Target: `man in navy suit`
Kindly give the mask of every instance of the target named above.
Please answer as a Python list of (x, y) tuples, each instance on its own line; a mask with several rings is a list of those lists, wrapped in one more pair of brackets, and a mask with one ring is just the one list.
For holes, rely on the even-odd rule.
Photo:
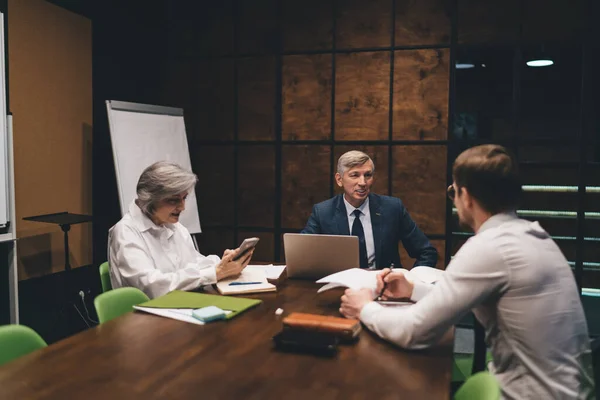
[(373, 183), (374, 163), (368, 155), (359, 151), (349, 151), (339, 158), (335, 177), (337, 185), (345, 190), (343, 194), (315, 205), (311, 215), (302, 233), (311, 234), (351, 235), (359, 237), (360, 268), (385, 268), (393, 264), (396, 268), (401, 266), (398, 248), (400, 240), (411, 257), (416, 259), (415, 266), (426, 266), (435, 267), (437, 259), (437, 252), (423, 232), (419, 229), (400, 200), (397, 198), (369, 193)]

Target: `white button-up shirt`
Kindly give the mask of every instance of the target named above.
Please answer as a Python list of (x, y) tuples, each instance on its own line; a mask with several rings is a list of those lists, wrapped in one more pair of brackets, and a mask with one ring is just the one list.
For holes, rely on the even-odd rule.
[(174, 290), (191, 290), (203, 285), (211, 284), (216, 282), (216, 267), (221, 260), (217, 255), (204, 256), (196, 251), (189, 231), (180, 223), (156, 226), (141, 210), (133, 201), (129, 207), (129, 211), (118, 223), (109, 230), (108, 245), (108, 254), (111, 281), (113, 288), (130, 286), (138, 288), (144, 292), (151, 298), (160, 296)]
[(486, 340), (493, 357), (493, 373), (501, 385), (503, 397), (507, 399), (593, 399), (593, 378), (587, 325), (572, 271), (558, 247), (538, 223), (520, 219), (512, 212), (492, 216), (480, 228), (479, 232), (465, 243), (456, 254), (439, 281), (434, 286), (416, 282), (412, 298), (417, 304), (407, 307), (386, 308), (374, 302), (366, 304), (359, 317), (365, 325), (380, 336), (405, 348), (424, 348), (438, 341), (445, 332), (471, 309), (485, 328)]
[(351, 205), (344, 197), (343, 199), (347, 212), (349, 227), (349, 231), (352, 232), (352, 226), (356, 217), (353, 213), (357, 209), (361, 211), (360, 217), (360, 221), (363, 227), (365, 238), (367, 257), (369, 267), (374, 266), (375, 264), (375, 251), (373, 231), (370, 214), (369, 201), (368, 196), (361, 206), (357, 208)]

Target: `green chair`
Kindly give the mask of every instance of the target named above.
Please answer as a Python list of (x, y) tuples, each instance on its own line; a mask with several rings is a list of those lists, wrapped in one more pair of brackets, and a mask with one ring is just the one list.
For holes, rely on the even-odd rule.
[(497, 381), (493, 375), (488, 372), (480, 372), (473, 375), (459, 388), (454, 397), (455, 400), (499, 400), (501, 395), (501, 389)]
[(143, 292), (136, 288), (130, 287), (126, 287), (124, 288), (117, 288), (101, 294), (94, 299), (94, 303), (98, 318), (101, 324), (118, 317), (133, 310), (133, 306), (150, 300)]
[(104, 293), (109, 291), (112, 290), (112, 287), (110, 279), (109, 265), (108, 261), (103, 263), (102, 263), (99, 268), (100, 277), (101, 281), (102, 291)]
[[(454, 354), (452, 376), (452, 382), (460, 382), (464, 381), (472, 375), (473, 361), (473, 354)], [(486, 368), (488, 363), (492, 360), (492, 355), (488, 350), (486, 353)]]
[(3, 326), (0, 326), (0, 366), (17, 358), (32, 352), (36, 350), (47, 346), (46, 342), (32, 329), (23, 325), (7, 325)]

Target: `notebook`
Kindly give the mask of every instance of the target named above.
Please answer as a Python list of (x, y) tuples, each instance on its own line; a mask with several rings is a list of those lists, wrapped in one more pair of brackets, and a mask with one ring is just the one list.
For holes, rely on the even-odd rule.
[(259, 266), (247, 266), (239, 276), (219, 281), (216, 285), (218, 292), (224, 295), (243, 294), (269, 292), (274, 292), (277, 290), (276, 286), (268, 282), (264, 268)]

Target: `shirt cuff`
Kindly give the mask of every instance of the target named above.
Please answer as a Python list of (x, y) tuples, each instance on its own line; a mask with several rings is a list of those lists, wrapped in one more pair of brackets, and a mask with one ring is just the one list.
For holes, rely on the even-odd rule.
[(429, 292), (433, 287), (433, 285), (428, 283), (423, 282), (417, 279), (416, 278), (413, 282), (413, 291), (410, 299), (414, 302), (417, 302), (427, 295)]
[(364, 306), (359, 316), (360, 320), (367, 325), (371, 325), (374, 323), (376, 314), (384, 307), (374, 301), (372, 301)]
[(208, 285), (217, 283), (216, 268), (216, 266), (211, 266), (213, 267), (206, 268), (202, 270), (203, 275), (204, 275), (201, 280), (201, 285)]

